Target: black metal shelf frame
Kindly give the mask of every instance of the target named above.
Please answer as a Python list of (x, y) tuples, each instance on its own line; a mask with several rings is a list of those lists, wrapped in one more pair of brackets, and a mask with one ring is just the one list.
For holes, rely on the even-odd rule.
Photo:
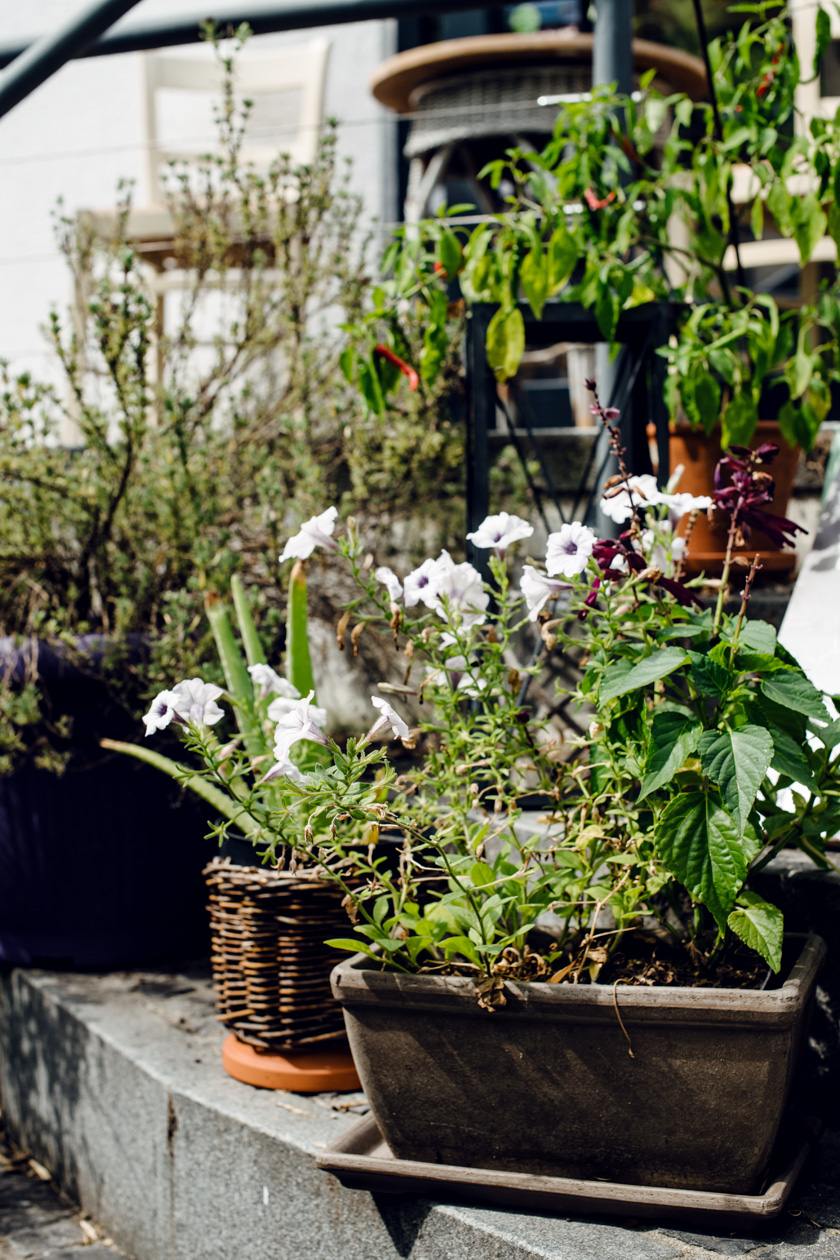
[[(615, 339), (620, 345), (613, 395), (601, 401), (622, 411), (619, 423), (630, 469), (639, 473), (651, 470), (646, 425), (654, 422), (659, 455), (658, 480), (663, 486), (669, 477), (668, 448), (668, 410), (665, 400), (666, 361), (656, 351), (667, 344), (682, 307), (658, 301), (632, 309), (620, 315)], [(490, 438), (496, 429), (496, 416), (500, 410), (506, 421), (510, 439), (525, 470), (537, 510), (545, 521), (542, 494), (529, 475), (526, 453), (498, 391), (494, 376), (486, 361), (485, 342), (487, 328), (498, 307), (491, 303), (477, 303), (470, 308), (466, 323), (466, 510), (467, 532), (474, 531), (489, 512)], [(526, 345), (530, 348), (546, 347), (564, 341), (595, 345), (604, 341), (593, 312), (576, 303), (548, 302), (539, 321), (526, 304), (520, 304), (525, 324)], [(582, 521), (591, 521), (595, 512), (600, 481), (610, 456), (605, 444), (596, 442), (575, 496), (575, 512), (586, 499)], [(540, 464), (546, 492), (563, 520), (563, 510), (543, 449), (526, 413), (523, 418), (528, 441)], [(591, 489), (587, 491), (595, 461), (600, 461)], [(473, 563), (480, 559), (468, 543), (468, 554)]]

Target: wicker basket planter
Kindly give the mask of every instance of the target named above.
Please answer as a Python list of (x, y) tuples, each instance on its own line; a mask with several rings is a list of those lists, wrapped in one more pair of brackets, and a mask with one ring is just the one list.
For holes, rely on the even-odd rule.
[(336, 952), (322, 943), (328, 938), (348, 935), (348, 919), (341, 903), (344, 895), (336, 886), (298, 871), (295, 875), (264, 868), (234, 865), (215, 858), (204, 870), (208, 888), (211, 931), (211, 958), (219, 1019), (241, 1041), (259, 1050), (283, 1054), (346, 1042), (341, 1006), (331, 996), (329, 975), (336, 962)]

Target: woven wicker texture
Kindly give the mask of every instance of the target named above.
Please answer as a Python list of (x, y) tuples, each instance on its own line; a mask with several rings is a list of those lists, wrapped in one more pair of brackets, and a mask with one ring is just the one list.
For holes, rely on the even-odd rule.
[(341, 904), (343, 894), (335, 885), (314, 878), (255, 867), (237, 866), (216, 858), (203, 871), (208, 886), (211, 927), (211, 959), (220, 1021), (243, 1041), (259, 1049), (284, 1052), (336, 1042), (345, 1038), (342, 1011), (330, 994), (329, 975), (341, 955), (322, 943), (329, 938), (351, 935), (348, 918)]

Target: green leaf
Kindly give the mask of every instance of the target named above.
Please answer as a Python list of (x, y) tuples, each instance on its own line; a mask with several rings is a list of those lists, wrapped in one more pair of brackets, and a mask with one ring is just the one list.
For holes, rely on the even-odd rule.
[(599, 281), (597, 294), (594, 306), (594, 311), (597, 324), (605, 340), (610, 343), (613, 341), (618, 320), (620, 307), (619, 298), (612, 284), (609, 280), (605, 282)]
[(524, 318), (518, 307), (510, 308), (501, 307), (493, 316), (488, 327), (486, 337), (486, 351), (488, 364), (493, 370), (498, 381), (503, 381), (515, 375), (521, 361), (525, 346)]
[(728, 814), (705, 791), (681, 792), (670, 801), (661, 814), (655, 829), (655, 847), (662, 861), (674, 877), (682, 883), (691, 896), (709, 909), (721, 929), (746, 876), (747, 862), (737, 827)]
[(453, 232), (446, 230), (442, 235), (439, 248), (439, 258), (447, 280), (451, 280), (455, 278), (461, 266), (463, 258), (463, 252), (458, 239)]
[(775, 704), (798, 713), (825, 721), (828, 716), (822, 697), (813, 684), (803, 674), (791, 673), (775, 674), (761, 683), (761, 692)]
[(816, 44), (812, 72), (815, 77), (819, 74), (820, 63), (831, 42), (831, 22), (829, 12), (821, 6), (817, 8), (815, 27), (816, 31)]
[(549, 278), (547, 264), (541, 248), (532, 248), (524, 258), (520, 271), (520, 281), (523, 292), (537, 320), (541, 318), (545, 302), (549, 294)]
[[(738, 637), (738, 645), (739, 649), (747, 648), (755, 652), (771, 656), (775, 653), (777, 641), (775, 628), (771, 624), (759, 619), (753, 620), (744, 620), (741, 625)], [(722, 628), (721, 637), (731, 641), (734, 631), (734, 626)]]
[(816, 245), (825, 233), (828, 221), (818, 199), (814, 193), (807, 193), (803, 197), (795, 199), (791, 212), (793, 235), (798, 247), (803, 266), (808, 262)]
[(609, 667), (605, 670), (599, 693), (599, 702), (602, 704), (637, 689), (648, 685), (665, 677), (688, 662), (690, 656), (680, 648), (672, 647), (659, 648), (635, 665), (628, 671), (624, 662)]
[(703, 730), (702, 724), (695, 716), (673, 711), (657, 711), (654, 715), (650, 732), (650, 739), (643, 780), (637, 803), (664, 784), (670, 781), (686, 760), (695, 750)]
[(700, 421), (707, 434), (711, 432), (720, 417), (721, 388), (712, 376), (706, 374), (700, 377), (696, 382), (694, 390), (694, 399)]
[(755, 432), (758, 422), (758, 414), (756, 405), (751, 390), (742, 390), (731, 399), (722, 416), (722, 426), (721, 445), (725, 449), (731, 445), (747, 445)]
[(704, 732), (698, 744), (703, 772), (720, 790), (725, 804), (743, 832), (759, 788), (772, 760), (774, 749), (772, 738), (765, 729), (755, 726), (745, 726), (738, 728)]
[(548, 257), (551, 294), (556, 294), (566, 285), (574, 270), (578, 260), (578, 250), (575, 239), (562, 224), (553, 232), (548, 245)]
[(769, 729), (774, 746), (774, 755), (770, 766), (779, 773), (787, 776), (793, 781), (812, 789), (816, 787), (812, 769), (804, 748), (787, 730), (773, 725)]
[(206, 610), (224, 674), (228, 691), (235, 702), (235, 711), (237, 723), (244, 740), (249, 756), (253, 758), (263, 755), (266, 751), (260, 729), (255, 717), (253, 699), (253, 686), (240, 647), (234, 636), (226, 606), (219, 597), (211, 596), (206, 600)]
[(765, 959), (773, 972), (777, 973), (781, 965), (784, 925), (782, 912), (749, 890), (742, 890), (738, 898), (738, 904), (728, 917), (728, 926), (751, 948), (755, 950)]
[(307, 612), (307, 588), (305, 567), (303, 561), (297, 560), (292, 569), (289, 580), (289, 586), (287, 616), (286, 673), (289, 680), (303, 697), (314, 689), (313, 675), (308, 637)]
[(793, 401), (787, 400), (779, 410), (779, 420), (781, 435), (790, 446), (802, 446), (807, 450), (811, 442), (810, 430), (807, 421), (803, 414), (801, 406), (797, 406)]
[(726, 696), (736, 678), (734, 672), (710, 659), (705, 655), (695, 652), (690, 652), (691, 661), (690, 678), (695, 687), (704, 695), (719, 699)]
[(249, 665), (254, 665), (260, 663), (266, 663), (266, 655), (255, 625), (243, 583), (239, 575), (234, 575), (231, 580), (231, 590), (237, 622)]
[(370, 945), (363, 941), (346, 938), (327, 939), (324, 943), (325, 945), (352, 953), (362, 953), (371, 957), (376, 958), (380, 957)]
[(480, 959), (474, 943), (467, 936), (459, 935), (443, 939), (439, 943), (447, 959), (458, 952), (475, 965), (480, 965)]
[(470, 878), (473, 884), (478, 887), (482, 887), (494, 883), (494, 874), (490, 866), (482, 862), (476, 862), (472, 867), (470, 873)]

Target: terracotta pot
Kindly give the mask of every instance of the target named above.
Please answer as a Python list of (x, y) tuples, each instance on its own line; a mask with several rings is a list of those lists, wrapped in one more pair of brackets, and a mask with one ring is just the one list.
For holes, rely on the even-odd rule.
[[(669, 441), (669, 466), (672, 472), (679, 465), (685, 467), (677, 490), (697, 495), (707, 495), (713, 493), (715, 468), (722, 455), (719, 429), (710, 436), (681, 423), (671, 433)], [(704, 513), (697, 517), (691, 535), (688, 557), (683, 569), (690, 576), (703, 572), (718, 576), (722, 571), (726, 552), (727, 520), (721, 512), (716, 521), (710, 522)], [(781, 436), (779, 423), (771, 421), (760, 421), (749, 445), (753, 449), (765, 442), (772, 442), (779, 446), (779, 453), (771, 468), (776, 484), (775, 493), (769, 509), (773, 514), (786, 515), (799, 456), (799, 448), (789, 446)], [(748, 548), (738, 549), (751, 558), (757, 549), (765, 571), (777, 573), (791, 572), (795, 564), (795, 551), (781, 550), (762, 533), (754, 530)], [(688, 521), (685, 517), (678, 532), (685, 533)]]
[(781, 987), (767, 991), (659, 986), (644, 987), (505, 982), (507, 1005), (490, 1013), (479, 1008), (472, 979), (376, 971), (362, 954), (341, 962), (332, 973), (333, 992), (342, 1004), (352, 1053), (366, 1094), (385, 1140), (396, 1158), (511, 1171), (733, 1193), (753, 1193), (760, 1185), (778, 1132), (825, 947), (819, 936), (788, 938), (796, 961)]

